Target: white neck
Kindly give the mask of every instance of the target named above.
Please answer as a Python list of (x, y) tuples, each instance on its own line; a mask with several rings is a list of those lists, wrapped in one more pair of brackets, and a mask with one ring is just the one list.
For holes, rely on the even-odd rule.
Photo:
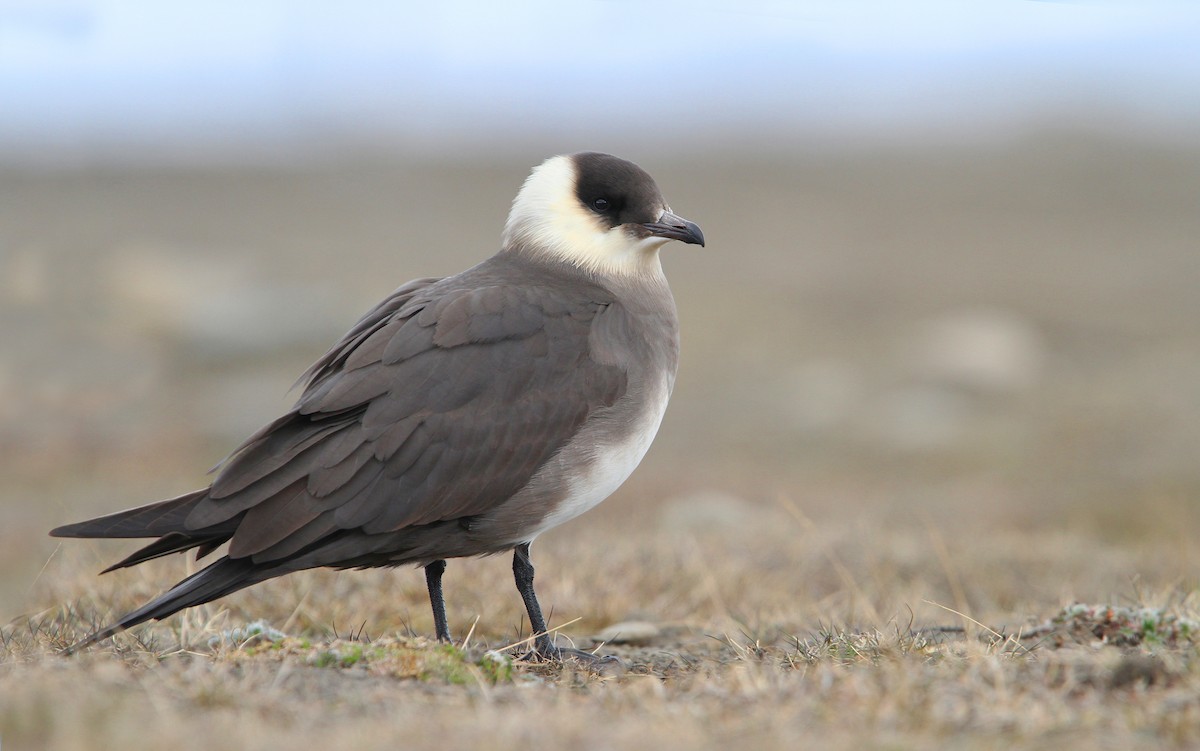
[(567, 261), (591, 272), (604, 275), (662, 277), (662, 270), (658, 251), (668, 240), (659, 237), (635, 238), (619, 227), (610, 228), (579, 202), (575, 192), (575, 169), (570, 156), (555, 156), (534, 169), (515, 199), (504, 230), (503, 243), (505, 248), (544, 254)]

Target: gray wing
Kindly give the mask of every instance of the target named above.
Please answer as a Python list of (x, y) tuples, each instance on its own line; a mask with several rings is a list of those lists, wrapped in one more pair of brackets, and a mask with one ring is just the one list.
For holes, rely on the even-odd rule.
[(190, 511), (185, 524), (192, 531), (229, 523), (241, 514), (231, 540), (230, 557), (264, 562), (287, 557), (343, 529), (375, 534), (479, 514), (494, 508), (525, 486), (541, 466), (571, 438), (592, 411), (614, 404), (626, 390), (626, 374), (621, 368), (594, 361), (588, 339), (594, 319), (611, 302), (599, 288), (580, 300), (550, 286), (531, 288), (496, 283), (472, 287), (452, 278), (407, 284), (369, 313), (305, 375), (309, 383), (293, 409), (248, 440), (221, 468), (206, 497)]

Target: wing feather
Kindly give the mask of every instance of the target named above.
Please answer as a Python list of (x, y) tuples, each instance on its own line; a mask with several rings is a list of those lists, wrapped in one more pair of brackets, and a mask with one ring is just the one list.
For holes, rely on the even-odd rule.
[(485, 264), (459, 277), (404, 286), (374, 309), (304, 375), (307, 385), (293, 410), (267, 427), (230, 457), (213, 484), (213, 492), (192, 509), (187, 522), (193, 529), (232, 521), (241, 514), (229, 548), (232, 558), (251, 556), (258, 562), (284, 559), (327, 540), (332, 549), (341, 534), (375, 534), (481, 514), (511, 498), (570, 439), (593, 411), (613, 405), (625, 391), (626, 374), (620, 367), (592, 358), (591, 328), (612, 300), (598, 287), (581, 294), (562, 285), (518, 286)]

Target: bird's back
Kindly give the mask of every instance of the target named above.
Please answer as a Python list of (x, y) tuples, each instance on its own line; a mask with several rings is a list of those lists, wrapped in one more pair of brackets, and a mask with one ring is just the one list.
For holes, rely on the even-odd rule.
[[(148, 517), (144, 507), (56, 530), (59, 535), (84, 536), (120, 529), (120, 536), (164, 536), (150, 547), (153, 555), (230, 540), (229, 557), (293, 570), (315, 566), (384, 565), (501, 551), (595, 504), (629, 474), (654, 435), (674, 379), (678, 346), (673, 300), (599, 281), (567, 264), (543, 262), (505, 251), (457, 276), (406, 284), (369, 312), (306, 373), (307, 385), (293, 409), (252, 436), (220, 468), (210, 488), (181, 498), (187, 507), (170, 506)], [(586, 500), (579, 500), (578, 484), (593, 476)], [(120, 565), (152, 558), (136, 553)]]

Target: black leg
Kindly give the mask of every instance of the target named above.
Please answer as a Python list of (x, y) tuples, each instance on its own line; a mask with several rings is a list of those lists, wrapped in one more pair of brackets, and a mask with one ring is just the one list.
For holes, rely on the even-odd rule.
[(529, 556), (530, 543), (524, 543), (514, 548), (513, 569), (516, 586), (522, 597), (527, 611), (533, 633), (536, 637), (534, 651), (537, 657), (547, 659), (558, 657), (558, 652), (548, 634), (545, 622), (533, 586), (535, 571)]
[(529, 556), (529, 543), (524, 543), (514, 548), (513, 568), (516, 584), (525, 604), (535, 639), (535, 649), (521, 659), (531, 660), (561, 660), (565, 657), (570, 657), (587, 666), (592, 670), (603, 673), (623, 672), (624, 668), (619, 659), (613, 656), (600, 656), (574, 649), (557, 647), (547, 632), (547, 628), (533, 587), (534, 569)]
[(446, 560), (437, 560), (425, 566), (426, 581), (435, 624), (436, 637), (441, 642), (452, 642), (449, 632), (441, 583), (442, 576), (446, 568)]

